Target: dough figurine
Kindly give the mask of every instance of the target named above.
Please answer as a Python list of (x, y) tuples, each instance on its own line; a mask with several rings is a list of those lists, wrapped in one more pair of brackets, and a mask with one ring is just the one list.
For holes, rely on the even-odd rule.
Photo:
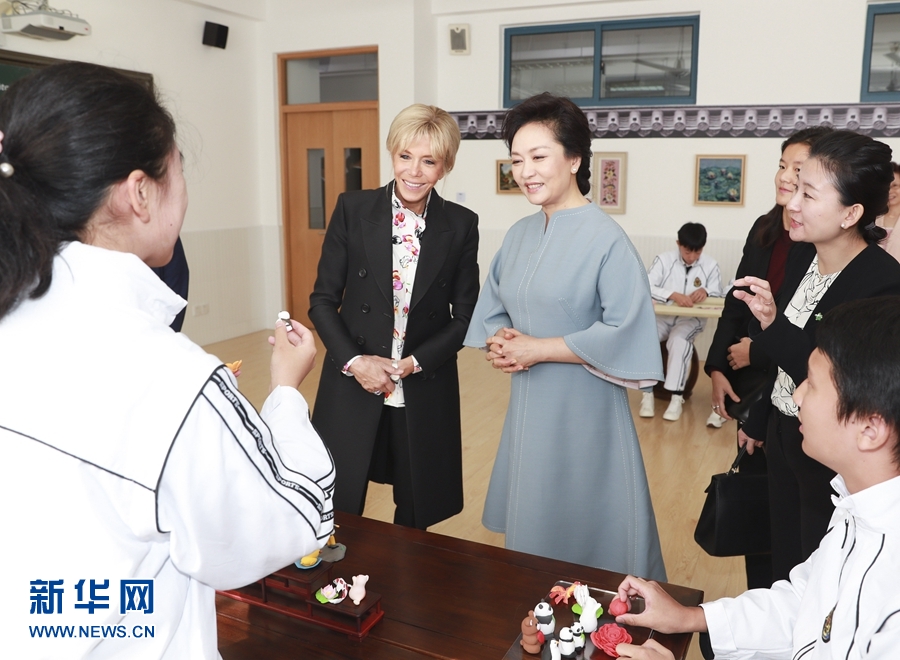
[[(336, 562), (341, 560), (345, 557), (346, 551), (346, 545), (336, 542), (335, 533), (331, 534), (327, 543), (320, 551), (320, 557), (323, 561), (332, 562)], [(335, 525), (335, 529), (339, 529), (339, 525)]]
[(311, 553), (295, 561), (295, 567), (302, 569), (309, 569), (318, 565), (321, 561), (319, 555), (321, 550), (317, 549)]
[(571, 630), (576, 651), (579, 652), (583, 650), (585, 646), (585, 635), (583, 626), (579, 621), (575, 621), (571, 626)]
[(531, 610), (521, 624), (522, 639), (520, 641), (521, 645), (526, 652), (532, 654), (540, 654), (543, 641), (543, 634), (538, 631), (537, 621), (533, 610)]
[(548, 640), (552, 636), (555, 630), (555, 619), (552, 607), (547, 601), (541, 600), (534, 609), (535, 616), (538, 622), (538, 629)]
[(574, 591), (574, 596), (581, 609), (579, 620), (584, 629), (585, 633), (590, 634), (597, 630), (599, 616), (603, 613), (602, 606), (591, 596), (587, 585), (578, 585)]
[(286, 311), (282, 311), (278, 313), (277, 321), (278, 320), (284, 321), (286, 331), (288, 332), (292, 331), (292, 327), (290, 323), (290, 313)]
[(316, 592), (315, 596), (318, 601), (324, 604), (325, 603), (337, 604), (343, 601), (346, 596), (348, 591), (346, 582), (341, 578), (336, 578), (332, 583), (321, 588)]
[(365, 597), (366, 593), (365, 586), (369, 578), (369, 575), (357, 575), (352, 577), (352, 585), (349, 590), (349, 596), (353, 603), (358, 606)]
[(611, 600), (609, 607), (609, 612), (612, 616), (617, 617), (628, 612), (630, 608), (630, 602), (620, 600), (617, 595)]
[(240, 376), (241, 370), (242, 360), (236, 360), (235, 362), (225, 363), (225, 366), (229, 368), (232, 372), (235, 377)]
[(562, 627), (559, 633), (558, 640), (560, 653), (562, 658), (574, 658), (576, 652), (573, 634), (569, 627)]
[(550, 641), (550, 646), (551, 660), (561, 660), (561, 653), (558, 641), (554, 639)]

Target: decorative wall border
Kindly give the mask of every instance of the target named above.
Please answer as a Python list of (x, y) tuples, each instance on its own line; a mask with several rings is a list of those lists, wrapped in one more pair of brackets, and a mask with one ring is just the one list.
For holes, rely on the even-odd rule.
[[(596, 138), (678, 137), (783, 137), (803, 128), (820, 125), (852, 130), (875, 137), (889, 137), (900, 133), (900, 104), (870, 104), (835, 104), (775, 106), (750, 106), (626, 107), (583, 108)], [(458, 123), (463, 139), (500, 139), (504, 111), (450, 112)]]

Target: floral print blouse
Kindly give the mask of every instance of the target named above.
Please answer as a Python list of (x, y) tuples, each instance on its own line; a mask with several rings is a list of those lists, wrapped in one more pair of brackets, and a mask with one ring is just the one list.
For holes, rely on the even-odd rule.
[[(403, 206), (396, 194), (392, 192), (392, 242), (393, 264), (392, 283), (394, 315), (391, 358), (398, 361), (403, 357), (403, 353), (409, 309), (420, 251), (420, 238), (425, 229), (425, 218), (427, 214), (427, 199), (425, 210), (421, 216)], [(403, 407), (405, 403), (402, 383), (402, 379), (397, 379), (394, 391), (385, 396), (385, 405)]]

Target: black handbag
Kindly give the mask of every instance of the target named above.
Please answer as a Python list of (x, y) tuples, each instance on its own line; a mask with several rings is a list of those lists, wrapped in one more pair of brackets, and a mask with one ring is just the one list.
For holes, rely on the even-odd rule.
[(738, 403), (726, 395), (725, 400), (725, 410), (729, 416), (737, 420), (742, 424), (746, 423), (751, 408), (769, 391), (770, 381), (768, 373), (764, 370), (748, 366), (738, 370), (729, 369), (724, 373), (734, 391), (741, 399)]
[(744, 446), (727, 473), (713, 475), (706, 491), (707, 496), (698, 520), (694, 535), (695, 542), (711, 556), (723, 557), (769, 553), (771, 549), (768, 486), (767, 474), (740, 474), (739, 465), (746, 451)]

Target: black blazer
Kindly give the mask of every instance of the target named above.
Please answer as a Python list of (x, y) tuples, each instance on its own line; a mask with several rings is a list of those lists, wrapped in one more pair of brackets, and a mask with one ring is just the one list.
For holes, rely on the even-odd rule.
[[(747, 287), (731, 288), (726, 296), (721, 317), (718, 321), (715, 333), (705, 363), (704, 370), (709, 375), (716, 370), (730, 376), (732, 372), (727, 360), (729, 347), (748, 335), (750, 322), (754, 317), (745, 303), (734, 297), (734, 290), (748, 290)], [(765, 248), (760, 246), (756, 237), (759, 228), (767, 219), (768, 213), (757, 219), (749, 233), (743, 249), (742, 257), (734, 279), (750, 276), (766, 279), (772, 252), (772, 246)], [(787, 256), (787, 264), (795, 263), (805, 271), (815, 255), (815, 246), (808, 243), (793, 243)], [(764, 370), (768, 368), (771, 358), (754, 341), (750, 348), (750, 368)], [(780, 292), (786, 289), (783, 282)]]
[[(333, 455), (337, 471), (335, 508), (356, 513), (367, 483), (372, 450), (383, 407), (383, 398), (367, 392), (352, 378), (340, 372), (350, 358), (362, 354), (390, 357), (393, 326), (391, 184), (381, 189), (345, 193), (340, 196), (326, 232), (309, 314), (327, 350), (312, 420)], [(413, 354), (423, 370), (404, 379), (404, 396), (412, 464), (417, 523), (431, 524), (459, 512), (463, 506), (459, 393), (456, 357), (462, 346), (479, 291), (477, 214), (446, 200), (431, 191), (408, 317), (404, 357)]]
[[(802, 267), (800, 261), (788, 261), (784, 283), (777, 301), (778, 313), (773, 323), (763, 332), (755, 317), (750, 324), (750, 335), (772, 359), (773, 365), (769, 368), (770, 383), (773, 388), (777, 373), (777, 367), (781, 367), (798, 386), (806, 379), (808, 360), (816, 345), (817, 316), (824, 315), (840, 303), (885, 295), (900, 295), (900, 263), (876, 244), (870, 244), (845, 267), (828, 289), (802, 328), (794, 325), (783, 314), (809, 266)], [(751, 412), (744, 429), (748, 436), (759, 441), (765, 438), (768, 413), (770, 406), (771, 387)]]

